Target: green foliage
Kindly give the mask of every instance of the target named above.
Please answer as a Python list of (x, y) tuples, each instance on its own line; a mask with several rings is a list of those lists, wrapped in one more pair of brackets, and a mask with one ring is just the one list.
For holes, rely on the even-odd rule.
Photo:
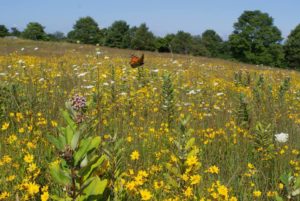
[(289, 173), (285, 173), (280, 176), (280, 180), (284, 185), (285, 191), (282, 192), (280, 196), (278, 194), (276, 197), (276, 201), (281, 201), (285, 200), (281, 197), (287, 198), (287, 200), (297, 200), (299, 199), (300, 191), (300, 176), (295, 177), (294, 175), (293, 177), (291, 172), (287, 172)]
[(165, 111), (167, 119), (168, 125), (170, 127), (174, 119), (175, 106), (174, 97), (174, 90), (172, 82), (171, 75), (167, 73), (163, 76), (162, 96), (162, 110)]
[(127, 48), (130, 46), (128, 39), (129, 26), (125, 21), (119, 20), (121, 21), (116, 21), (108, 28), (105, 39), (105, 45), (110, 47)]
[(202, 36), (193, 36), (192, 47), (192, 54), (196, 56), (210, 56), (210, 53), (208, 49), (204, 46), (203, 41), (201, 37)]
[(208, 56), (213, 57), (218, 57), (220, 54), (222, 46), (222, 42), (223, 42), (220, 36), (213, 30), (206, 30), (202, 35), (202, 42), (204, 47), (208, 50), (209, 54)]
[(9, 35), (8, 29), (4, 26), (6, 25), (0, 25), (0, 37), (4, 37)]
[(57, 32), (55, 32), (51, 34), (49, 34), (47, 35), (50, 41), (61, 41), (65, 39), (65, 36), (63, 32), (55, 31)]
[(175, 35), (173, 34), (168, 34), (164, 37), (157, 37), (155, 43), (156, 50), (158, 50), (160, 52), (172, 52), (171, 45), (171, 41), (174, 39)]
[(187, 124), (191, 117), (187, 117), (180, 121), (179, 129), (173, 131), (178, 135), (175, 141), (174, 139), (173, 145), (170, 150), (171, 150), (172, 155), (178, 159), (175, 164), (167, 163), (165, 164), (166, 170), (164, 174), (165, 179), (168, 185), (172, 187), (174, 193), (180, 191), (185, 185), (182, 179), (182, 175), (189, 173), (198, 173), (201, 166), (199, 162), (194, 164), (194, 166), (190, 166), (186, 163), (188, 158), (193, 157), (197, 159), (200, 151), (197, 145), (196, 140), (192, 135), (192, 129), (188, 129)]
[(284, 56), (282, 47), (280, 43), (282, 39), (280, 30), (275, 26), (273, 24), (273, 19), (267, 13), (263, 13), (260, 11), (257, 10), (253, 11), (246, 11), (239, 17), (238, 21), (234, 25), (234, 31), (232, 35), (230, 35), (229, 40), (233, 57), (241, 61), (256, 64), (262, 64), (276, 66), (281, 66)]
[(102, 197), (108, 183), (106, 179), (101, 179), (96, 173), (99, 169), (106, 159), (106, 155), (99, 155), (96, 151), (100, 144), (101, 140), (99, 136), (94, 137), (92, 136), (87, 136), (85, 123), (77, 123), (74, 121), (74, 117), (79, 116), (78, 111), (74, 111), (69, 102), (66, 104), (68, 111), (62, 111), (62, 115), (68, 125), (64, 127), (59, 127), (60, 132), (58, 138), (48, 134), (49, 141), (58, 149), (61, 158), (59, 162), (53, 162), (50, 166), (50, 173), (54, 181), (60, 185), (64, 186), (66, 190), (65, 194), (60, 198), (58, 195), (51, 198), (55, 200), (71, 200), (75, 201), (88, 200), (100, 200)]
[(279, 92), (278, 97), (280, 101), (281, 99), (281, 102), (285, 100), (284, 99), (286, 93), (289, 89), (291, 84), (290, 81), (290, 77), (286, 77), (286, 79), (285, 77), (279, 88)]
[(27, 39), (36, 40), (47, 40), (47, 36), (44, 30), (45, 27), (44, 27), (40, 24), (36, 22), (30, 22), (22, 33), (22, 37)]
[(11, 30), (10, 35), (12, 36), (16, 36), (17, 37), (21, 36), (21, 32), (15, 27), (12, 27)]
[(131, 41), (131, 48), (137, 50), (148, 50), (152, 51), (155, 50), (155, 38), (154, 34), (150, 31), (149, 30), (145, 23), (142, 23), (135, 31), (133, 35), (133, 37)]
[(177, 33), (171, 42), (171, 47), (174, 52), (175, 53), (188, 54), (192, 53), (192, 48), (193, 38), (191, 34), (183, 31), (178, 31)]
[(88, 16), (89, 17), (85, 17), (78, 19), (73, 27), (73, 30), (68, 33), (68, 38), (73, 42), (75, 42), (80, 41), (81, 43), (88, 44), (96, 44), (99, 42), (100, 38), (100, 30), (96, 21), (92, 18)]
[(271, 124), (269, 124), (266, 126), (258, 122), (256, 125), (255, 130), (254, 141), (254, 146), (255, 150), (260, 154), (258, 156), (260, 160), (265, 161), (267, 161), (274, 158), (274, 153), (275, 147), (273, 141), (273, 136), (271, 128)]
[(285, 58), (287, 62), (288, 66), (293, 68), (300, 69), (300, 23), (290, 34), (288, 37), (286, 42), (284, 46), (285, 54)]
[(248, 129), (249, 129), (250, 125), (251, 118), (250, 120), (250, 114), (249, 110), (250, 110), (248, 101), (246, 95), (242, 93), (240, 93), (238, 99), (238, 106), (235, 112), (236, 114), (236, 120), (239, 125)]

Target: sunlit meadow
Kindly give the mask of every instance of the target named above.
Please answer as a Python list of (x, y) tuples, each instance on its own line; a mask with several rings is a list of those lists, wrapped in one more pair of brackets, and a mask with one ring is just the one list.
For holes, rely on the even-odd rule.
[[(270, 200), (299, 200), (300, 188), (300, 151), (300, 76), (299, 72), (260, 66), (255, 66), (215, 59), (178, 55), (143, 52), (145, 56), (145, 65), (133, 70), (129, 64), (130, 55), (143, 53), (138, 52), (75, 44), (33, 42), (7, 39), (0, 42), (0, 200), (79, 200), (80, 191), (75, 195), (74, 188), (78, 186), (76, 178), (70, 178), (74, 183), (67, 184), (54, 177), (49, 169), (63, 161), (68, 164), (65, 147), (63, 152), (59, 151), (50, 140), (59, 135), (67, 124), (63, 114), (66, 109), (66, 103), (75, 97), (84, 98), (85, 112), (75, 124), (84, 124), (86, 133), (82, 138), (92, 137), (100, 141), (92, 153), (103, 157), (100, 162), (93, 166), (93, 175), (105, 183), (101, 197), (93, 200), (199, 200), (203, 201)], [(83, 161), (71, 170), (78, 171), (85, 166)], [(68, 146), (71, 159), (74, 150)]]

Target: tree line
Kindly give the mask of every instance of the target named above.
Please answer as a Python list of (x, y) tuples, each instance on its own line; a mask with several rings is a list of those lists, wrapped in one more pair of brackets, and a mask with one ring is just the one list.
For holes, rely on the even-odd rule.
[(214, 57), (235, 60), (253, 64), (260, 64), (279, 67), (288, 67), (296, 69), (300, 69), (300, 24), (292, 31), (284, 42), (281, 32), (274, 24), (274, 20), (268, 13), (264, 13), (258, 10), (252, 11), (244, 11), (233, 25), (234, 30), (227, 40), (223, 40), (214, 30), (206, 30), (200, 35), (193, 35), (184, 31), (179, 31), (175, 34), (168, 34), (163, 37), (155, 36), (149, 29), (144, 22), (139, 26), (130, 27), (126, 21), (120, 20), (114, 22), (110, 27), (100, 29), (97, 22), (91, 17), (83, 17), (78, 19), (74, 25), (72, 30), (65, 36), (63, 32), (57, 32), (50, 34), (46, 33), (43, 26), (36, 22), (30, 22), (22, 32), (13, 26), (10, 31), (4, 25), (0, 25), (0, 37), (11, 36), (15, 36), (33, 40), (56, 41), (66, 41), (74, 43), (95, 44), (111, 47), (128, 49), (178, 53), (199, 56)]

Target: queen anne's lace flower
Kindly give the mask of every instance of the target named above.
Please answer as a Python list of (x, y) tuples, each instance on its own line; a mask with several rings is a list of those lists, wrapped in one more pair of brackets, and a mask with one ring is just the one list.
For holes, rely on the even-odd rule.
[(284, 143), (288, 141), (288, 139), (289, 135), (286, 133), (278, 133), (280, 134), (275, 134), (275, 140), (280, 143)]

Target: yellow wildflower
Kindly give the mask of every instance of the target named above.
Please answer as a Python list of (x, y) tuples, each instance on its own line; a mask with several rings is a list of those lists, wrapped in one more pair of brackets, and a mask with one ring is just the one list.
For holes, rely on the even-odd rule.
[(260, 192), (262, 191), (256, 190), (253, 192), (253, 196), (257, 198), (261, 196), (262, 193)]
[(49, 193), (47, 191), (45, 192), (41, 195), (41, 201), (47, 201), (49, 198)]
[(10, 193), (5, 191), (1, 193), (0, 194), (0, 200), (4, 200), (10, 196)]
[(230, 198), (229, 201), (238, 201), (238, 199), (237, 198), (233, 196), (233, 197)]
[(28, 154), (24, 157), (24, 161), (27, 163), (32, 163), (34, 158), (34, 156), (30, 154)]
[(186, 187), (188, 188), (184, 191), (184, 195), (189, 198), (190, 197), (193, 195), (193, 189), (190, 187)]
[(186, 161), (187, 165), (190, 166), (197, 165), (199, 163), (197, 157), (195, 156), (189, 156)]
[(218, 186), (218, 190), (217, 188), (219, 194), (225, 198), (226, 200), (228, 197), (228, 190), (226, 186), (222, 185)]
[(190, 177), (191, 183), (191, 185), (194, 185), (200, 183), (201, 177), (201, 176), (197, 174), (198, 175), (194, 175)]
[(39, 185), (38, 184), (29, 182), (30, 183), (26, 184), (28, 194), (32, 196), (33, 195), (34, 195), (39, 192)]
[(138, 192), (140, 192), (141, 198), (143, 200), (150, 200), (152, 196), (151, 192), (146, 189), (142, 189)]
[(2, 131), (7, 130), (10, 124), (6, 122), (2, 124), (2, 128), (1, 129)]
[(219, 170), (220, 171), (218, 167), (214, 165), (210, 167), (205, 171), (212, 174), (219, 174)]
[(135, 150), (135, 151), (132, 152), (130, 156), (131, 156), (131, 160), (138, 160), (140, 156), (139, 152)]
[(125, 189), (129, 189), (127, 190), (132, 191), (136, 189), (136, 187), (135, 189), (136, 185), (134, 181), (130, 181), (132, 182), (128, 182), (125, 187), (127, 188)]

